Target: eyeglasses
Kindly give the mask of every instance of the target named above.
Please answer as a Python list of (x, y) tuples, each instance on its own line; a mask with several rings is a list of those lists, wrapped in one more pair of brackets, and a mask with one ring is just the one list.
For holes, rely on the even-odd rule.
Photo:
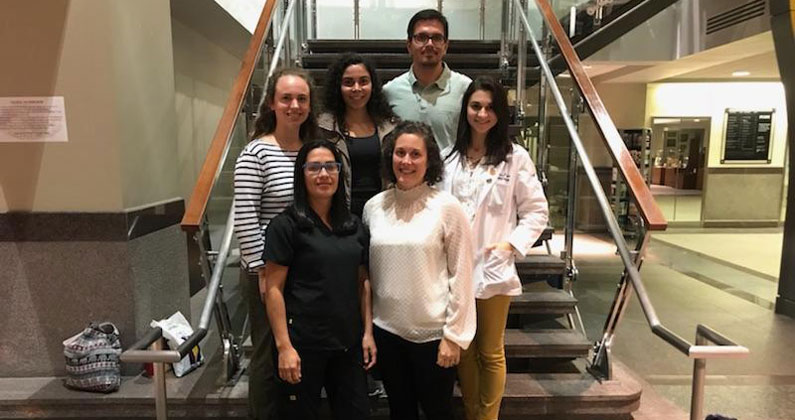
[(341, 163), (337, 162), (309, 162), (303, 165), (303, 169), (307, 171), (312, 174), (319, 174), (324, 168), (328, 174), (338, 174), (341, 168)]
[(430, 39), (434, 45), (438, 45), (442, 44), (445, 40), (444, 36), (440, 34), (436, 34), (430, 35), (426, 33), (419, 33), (411, 35), (414, 42), (420, 45), (424, 45)]

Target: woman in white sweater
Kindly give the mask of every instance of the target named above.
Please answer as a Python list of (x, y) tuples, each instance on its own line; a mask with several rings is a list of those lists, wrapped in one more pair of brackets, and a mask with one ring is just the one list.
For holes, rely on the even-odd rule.
[(445, 164), (445, 175), (442, 189), (451, 193), (460, 200), (472, 226), (474, 245), (474, 271), (473, 276), (477, 313), (477, 333), (471, 346), (462, 356), (458, 371), (467, 420), (497, 420), (505, 383), (506, 371), (504, 351), (504, 332), (511, 297), (521, 294), (522, 288), (514, 263), (515, 255), (525, 255), (544, 229), (548, 219), (547, 202), (528, 152), (510, 141), (507, 133), (509, 114), (506, 95), (502, 87), (491, 78), (478, 78), (470, 84), (463, 97), (457, 140)]
[(367, 202), (364, 209), (364, 220), (370, 230), (370, 274), (373, 291), (373, 320), (378, 359), (389, 401), (391, 419), (418, 419), (418, 405), (429, 420), (453, 420), (452, 393), (461, 350), (467, 348), (474, 335), (476, 325), (472, 277), (472, 241), (469, 223), (458, 201), (450, 194), (430, 187), (442, 179), (443, 165), (438, 147), (429, 126), (421, 123), (403, 122), (383, 141), (384, 179), (392, 182), (394, 186), (380, 193)]

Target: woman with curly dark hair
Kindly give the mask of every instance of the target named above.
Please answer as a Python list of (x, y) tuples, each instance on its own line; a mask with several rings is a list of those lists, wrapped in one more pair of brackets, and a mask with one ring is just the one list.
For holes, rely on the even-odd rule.
[(364, 203), (383, 189), (380, 175), (380, 146), (384, 137), (395, 128), (396, 119), (381, 89), (381, 85), (375, 68), (369, 60), (357, 54), (347, 52), (329, 67), (325, 85), (325, 112), (318, 117), (318, 124), (321, 134), (333, 142), (343, 154), (345, 166), (351, 169), (344, 181), (351, 194), (351, 211), (358, 216), (362, 215)]

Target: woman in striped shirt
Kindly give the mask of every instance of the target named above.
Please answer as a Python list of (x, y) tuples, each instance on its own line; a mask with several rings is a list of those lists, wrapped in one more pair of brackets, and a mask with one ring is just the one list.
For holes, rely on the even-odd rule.
[(250, 418), (261, 419), (272, 419), (275, 386), (273, 379), (272, 339), (259, 286), (260, 277), (264, 277), (264, 261), (265, 231), (270, 221), (293, 202), (293, 189), (294, 165), (299, 150), (304, 142), (311, 139), (315, 131), (315, 120), (311, 105), (312, 92), (311, 79), (306, 73), (298, 69), (287, 68), (276, 72), (269, 81), (263, 101), (260, 105), (251, 142), (244, 148), (237, 160), (234, 177), (235, 195), (235, 232), (239, 242), (242, 264), (241, 277), (247, 295), (253, 350), (249, 371), (249, 400)]

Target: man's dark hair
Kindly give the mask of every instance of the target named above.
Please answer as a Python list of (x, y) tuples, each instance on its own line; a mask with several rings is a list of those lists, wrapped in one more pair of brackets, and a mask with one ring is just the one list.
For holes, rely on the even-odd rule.
[(490, 129), (486, 137), (486, 145), (485, 164), (496, 165), (506, 160), (507, 155), (512, 151), (512, 143), (508, 136), (508, 128), (510, 115), (507, 98), (504, 88), (492, 78), (481, 76), (471, 82), (463, 96), (457, 133), (456, 141), (449, 155), (444, 158), (449, 158), (454, 152), (458, 152), (461, 156), (465, 156), (471, 141), (471, 128), (467, 119), (468, 103), (472, 95), (479, 90), (491, 93), (491, 106), (497, 118), (495, 126)]
[[(299, 229), (304, 230), (309, 230), (316, 226), (311, 216), (313, 211), (309, 204), (308, 194), (306, 186), (306, 179), (303, 166), (307, 161), (308, 155), (313, 149), (324, 148), (332, 152), (336, 162), (342, 164), (342, 155), (335, 145), (327, 140), (316, 140), (304, 144), (299, 151), (296, 159), (294, 171), (294, 203), (289, 207), (289, 211), (297, 222)], [(339, 171), (337, 189), (333, 196), (330, 211), (330, 219), (332, 231), (336, 234), (341, 235), (350, 234), (356, 230), (356, 219), (352, 217), (347, 205), (345, 182), (345, 169), (343, 165)]]
[(412, 134), (418, 136), (423, 139), (427, 154), (427, 165), (424, 180), (428, 185), (433, 185), (441, 181), (443, 177), (444, 168), (444, 164), (442, 160), (439, 147), (435, 140), (432, 130), (427, 124), (413, 121), (404, 121), (399, 123), (393, 131), (384, 138), (382, 148), (382, 175), (388, 181), (394, 184), (397, 180), (393, 167), (392, 160), (397, 138), (405, 134)]
[(349, 52), (343, 55), (329, 66), (325, 82), (324, 93), (324, 104), (326, 111), (332, 114), (341, 129), (345, 126), (344, 121), (346, 106), (341, 91), (342, 77), (347, 68), (352, 65), (362, 64), (369, 74), (371, 81), (371, 96), (366, 106), (368, 113), (377, 126), (388, 120), (392, 119), (394, 115), (385, 96), (375, 67), (370, 60), (358, 54)]
[(413, 15), (408, 24), (407, 31), (407, 39), (411, 41), (414, 34), (414, 27), (418, 21), (427, 20), (436, 20), (443, 24), (444, 31), (444, 39), (447, 40), (449, 30), (448, 21), (444, 15), (435, 9), (426, 9), (420, 11)]

